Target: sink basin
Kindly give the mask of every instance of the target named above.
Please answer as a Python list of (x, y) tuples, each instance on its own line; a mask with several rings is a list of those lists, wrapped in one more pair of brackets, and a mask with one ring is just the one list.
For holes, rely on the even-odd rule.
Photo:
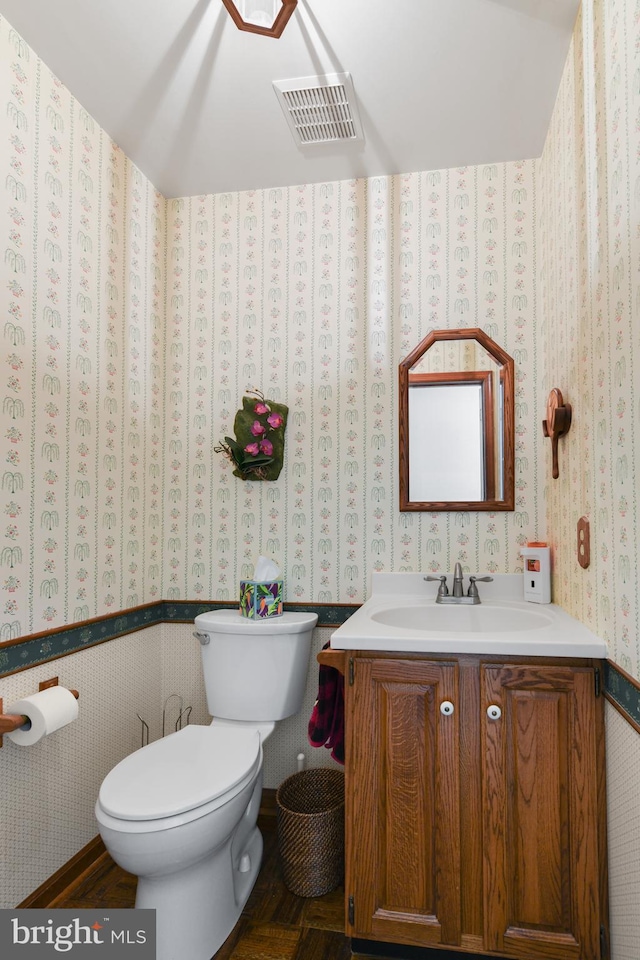
[(369, 599), (331, 635), (331, 645), (333, 649), (438, 654), (466, 654), (540, 657), (607, 657), (607, 647), (605, 642), (555, 604), (535, 604), (524, 600), (521, 575), (493, 574), (493, 581), (481, 584), (481, 603), (477, 605), (436, 604), (437, 585), (433, 582), (425, 583), (422, 573), (406, 572), (392, 573), (376, 572), (372, 574), (372, 590)]
[(482, 633), (488, 635), (497, 633), (529, 631), (543, 629), (550, 625), (552, 619), (541, 612), (504, 606), (474, 605), (437, 605), (433, 603), (424, 603), (419, 605), (386, 608), (372, 613), (370, 618), (375, 622), (400, 629), (446, 632), (458, 634), (463, 633)]

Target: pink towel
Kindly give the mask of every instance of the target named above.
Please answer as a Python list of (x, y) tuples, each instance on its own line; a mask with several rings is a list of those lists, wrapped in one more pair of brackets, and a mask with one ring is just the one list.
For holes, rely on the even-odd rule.
[[(344, 765), (344, 679), (342, 675), (337, 669), (321, 664), (319, 668), (319, 674), (318, 695), (309, 721), (308, 730), (309, 743), (315, 747), (324, 746), (332, 751), (331, 756), (338, 762)], [(322, 649), (330, 647), (328, 641)]]

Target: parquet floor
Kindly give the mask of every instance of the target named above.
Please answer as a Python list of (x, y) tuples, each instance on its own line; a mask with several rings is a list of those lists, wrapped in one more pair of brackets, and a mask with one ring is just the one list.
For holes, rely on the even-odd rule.
[[(350, 941), (344, 935), (343, 887), (320, 898), (300, 898), (289, 892), (282, 881), (277, 849), (276, 819), (272, 816), (261, 816), (259, 823), (265, 842), (263, 863), (254, 889), (234, 930), (212, 960), (351, 960)], [(108, 907), (117, 908), (134, 907), (136, 879), (122, 870), (108, 858), (102, 862), (61, 900), (55, 903), (55, 907), (82, 908)]]

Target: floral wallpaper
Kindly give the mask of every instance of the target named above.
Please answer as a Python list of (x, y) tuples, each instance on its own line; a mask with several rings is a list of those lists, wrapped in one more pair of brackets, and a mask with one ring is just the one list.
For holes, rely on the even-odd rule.
[[(640, 454), (638, 428), (640, 385), (640, 110), (640, 4), (635, 0), (591, 0), (583, 3), (539, 170), (539, 299), (542, 364), (545, 374), (539, 403), (543, 404), (550, 386), (559, 386), (574, 409), (571, 431), (560, 443), (560, 478), (545, 482), (549, 532), (555, 555), (554, 584), (555, 600), (608, 641), (611, 659), (640, 680), (640, 611), (636, 589), (640, 578), (640, 536), (638, 512)], [(591, 564), (585, 571), (576, 563), (577, 521), (582, 516), (589, 518), (591, 537)]]
[[(346, 602), (364, 599), (373, 569), (448, 570), (458, 559), (470, 570), (510, 572), (519, 568), (518, 545), (541, 532), (534, 466), (538, 450), (535, 430), (535, 163), (528, 162), (164, 201), (4, 20), (0, 35), (8, 55), (2, 62), (6, 106), (2, 120), (5, 199), (5, 368), (2, 410), (5, 467), (1, 484), (6, 525), (0, 554), (3, 640), (157, 599), (232, 600), (259, 552), (271, 554), (283, 568), (286, 601)], [(517, 367), (517, 511), (512, 514), (400, 514), (397, 507), (397, 365), (430, 328), (479, 325), (515, 356)], [(232, 477), (230, 464), (212, 450), (232, 429), (235, 412), (249, 387), (289, 406), (285, 468), (275, 483), (244, 482)]]
[[(5, 307), (2, 430), (4, 462), (0, 483), (5, 521), (0, 549), (0, 638), (9, 639), (160, 599), (233, 600), (259, 553), (273, 555), (285, 575), (285, 601), (356, 602), (365, 599), (373, 570), (450, 571), (457, 559), (471, 572), (512, 572), (520, 569), (519, 545), (544, 535), (544, 510), (537, 486), (536, 463), (540, 454), (536, 304), (536, 163), (531, 161), (165, 201), (3, 19), (3, 150)], [(399, 361), (433, 328), (478, 326), (495, 338), (516, 360), (516, 510), (512, 513), (400, 513), (398, 509), (397, 373)], [(249, 388), (289, 407), (284, 469), (274, 482), (238, 481), (229, 462), (213, 450), (232, 430), (235, 413)]]
[[(239, 579), (250, 574), (258, 553), (273, 555), (285, 573), (285, 601), (356, 602), (365, 599), (373, 570), (450, 571), (458, 559), (471, 571), (513, 572), (520, 569), (519, 545), (543, 533), (544, 509), (538, 496), (535, 466), (538, 455), (535, 260), (535, 163), (523, 162), (167, 201), (167, 492), (165, 597), (234, 600)], [(397, 375), (399, 362), (433, 328), (478, 326), (495, 338), (516, 359), (516, 511), (512, 513), (400, 513), (398, 509)], [(210, 453), (221, 437), (232, 434), (233, 417), (244, 393), (253, 387), (290, 407), (285, 468), (277, 483), (238, 482), (231, 474), (231, 465)]]
[(0, 190), (4, 191), (0, 211), (3, 278), (1, 286), (0, 427), (0, 640), (6, 640), (161, 598), (161, 465), (163, 457), (162, 412), (165, 202), (4, 19), (0, 19), (0, 77), (3, 107), (0, 111)]

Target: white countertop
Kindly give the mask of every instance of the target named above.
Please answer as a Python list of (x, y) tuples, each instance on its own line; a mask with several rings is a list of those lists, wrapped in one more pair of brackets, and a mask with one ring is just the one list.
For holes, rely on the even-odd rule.
[[(331, 647), (335, 649), (358, 649), (375, 651), (495, 655), (607, 658), (606, 642), (557, 605), (525, 602), (522, 575), (495, 575), (492, 583), (478, 583), (480, 605), (435, 604), (438, 583), (424, 581), (424, 573), (373, 573), (371, 597), (342, 625), (331, 635)], [(464, 592), (468, 586), (468, 575), (464, 576)], [(447, 582), (451, 590), (451, 575)]]

